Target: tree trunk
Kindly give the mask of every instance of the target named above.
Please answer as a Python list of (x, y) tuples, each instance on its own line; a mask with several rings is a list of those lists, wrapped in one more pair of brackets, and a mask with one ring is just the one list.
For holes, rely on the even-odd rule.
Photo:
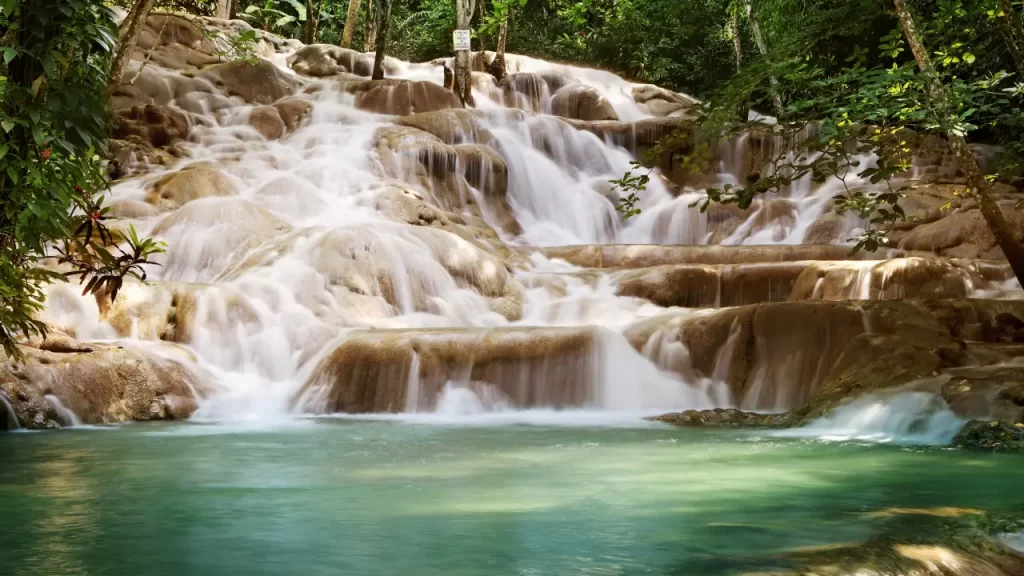
[(231, 15), (231, 0), (218, 0), (216, 10), (215, 17), (222, 19), (229, 19)]
[[(464, 106), (470, 106), (474, 105), (472, 94), (471, 50), (460, 50), (455, 53), (454, 72), (454, 84), (455, 92)], [(457, 28), (461, 30), (470, 30), (471, 20), (474, 8), (472, 0), (456, 0), (457, 10)]]
[(372, 79), (379, 80), (384, 78), (384, 70), (383, 66), (385, 55), (388, 36), (391, 4), (391, 0), (376, 0), (376, 51)]
[[(989, 194), (989, 186), (964, 137), (959, 133), (949, 130), (946, 135), (950, 145), (966, 178), (969, 187), (978, 198), (981, 213), (1012, 268), (1017, 279), (1024, 286), (1024, 246), (1015, 235), (998, 204)], [(905, 0), (893, 0), (903, 30), (918, 66), (927, 79), (929, 95), (939, 114), (947, 120), (953, 116), (948, 100), (946, 89), (935, 73), (929, 54), (918, 34), (910, 7)]]
[(1004, 36), (1007, 47), (1017, 67), (1018, 72), (1021, 77), (1024, 77), (1024, 26), (1012, 6), (1011, 0), (998, 0), (999, 13), (997, 19)]
[(342, 37), (341, 47), (350, 49), (353, 39), (355, 28), (357, 24), (361, 0), (350, 0), (349, 2), (345, 24)]
[[(767, 46), (758, 22), (752, 8), (751, 0), (743, 0), (746, 13), (755, 41), (759, 51), (763, 56), (768, 54)], [(779, 84), (777, 77), (771, 74), (770, 81), (774, 108), (777, 116), (781, 116), (783, 112), (782, 100), (778, 90)]]
[(306, 0), (305, 4), (306, 8), (306, 20), (304, 29), (303, 42), (308, 45), (315, 44), (316, 36), (316, 23), (314, 17), (313, 0)]
[(112, 62), (107, 84), (107, 93), (111, 94), (121, 85), (124, 74), (127, 69), (136, 46), (141, 29), (157, 0), (137, 0), (122, 25), (119, 35), (118, 47)]
[(364, 39), (364, 52), (369, 52), (375, 49), (376, 41), (377, 29), (375, 5), (375, 0), (367, 2), (367, 14), (365, 22)]
[(735, 4), (731, 7), (731, 25), (736, 62), (737, 72), (742, 68), (742, 45), (740, 25), (740, 13), (739, 6)]
[(487, 66), (487, 71), (500, 83), (507, 75), (507, 67), (505, 61), (505, 57), (508, 28), (508, 21), (510, 14), (502, 22), (499, 28), (495, 57)]

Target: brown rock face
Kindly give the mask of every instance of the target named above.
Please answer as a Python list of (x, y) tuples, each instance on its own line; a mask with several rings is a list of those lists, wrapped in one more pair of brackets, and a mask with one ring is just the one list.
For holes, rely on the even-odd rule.
[(248, 123), (267, 140), (275, 140), (281, 138), (284, 134), (286, 130), (286, 126), (277, 108), (273, 106), (259, 106), (251, 111), (248, 119)]
[(312, 110), (312, 103), (308, 101), (295, 98), (288, 98), (277, 102), (273, 105), (284, 123), (287, 132), (291, 132), (297, 129), (304, 120), (308, 117)]
[[(871, 391), (899, 386), (978, 359), (976, 348), (960, 344), (957, 327), (988, 320), (1005, 311), (1024, 312), (1024, 302), (952, 300), (923, 302), (905, 301), (772, 303), (721, 310), (709, 314), (676, 313), (637, 324), (626, 333), (633, 345), (665, 368), (692, 378), (696, 373), (726, 382), (740, 408), (748, 410), (797, 410), (796, 420), (819, 416), (843, 400)], [(1008, 402), (1013, 402), (1015, 386), (1005, 385)], [(687, 355), (677, 354), (674, 342), (684, 344)]]
[(618, 121), (618, 116), (608, 100), (597, 90), (591, 87), (577, 84), (564, 86), (551, 97), (551, 105), (552, 113), (562, 117), (586, 121)]
[[(919, 226), (908, 233), (900, 243), (900, 248), (908, 250), (929, 251), (946, 256), (964, 258), (1003, 258), (1002, 253), (979, 210), (975, 209), (952, 214), (940, 220)], [(1003, 210), (1008, 222), (1015, 232), (1018, 240), (1024, 239), (1024, 213), (1004, 206)]]
[(176, 419), (187, 418), (195, 410), (197, 398), (207, 390), (203, 377), (188, 371), (181, 363), (161, 358), (141, 350), (117, 348), (101, 345), (92, 345), (74, 352), (50, 352), (34, 348), (24, 348), (27, 363), (19, 366), (9, 362), (0, 366), (0, 387), (8, 398), (23, 428), (49, 428), (70, 424), (67, 417), (46, 396), (51, 395), (86, 424), (116, 423), (130, 421)]
[(849, 247), (800, 245), (788, 246), (703, 246), (639, 245), (603, 245), (599, 246), (573, 246), (536, 249), (549, 257), (563, 259), (575, 265), (588, 268), (641, 268), (665, 265), (698, 264), (749, 264), (819, 260), (877, 260), (899, 256), (900, 252), (882, 250), (872, 253), (861, 251), (851, 256)]
[(205, 165), (197, 165), (168, 175), (158, 180), (149, 194), (147, 201), (166, 210), (172, 210), (199, 198), (237, 195), (237, 190), (233, 182), (224, 174)]
[(584, 405), (596, 398), (596, 391), (591, 389), (594, 337), (591, 333), (574, 329), (498, 329), (489, 331), (462, 330), (412, 331), (378, 331), (353, 335), (323, 360), (298, 397), (297, 405), (307, 411), (362, 413), (380, 412), (427, 411), (435, 408), (446, 383), (472, 388), (481, 396), (511, 407), (571, 407)]
[(347, 81), (340, 83), (340, 89), (356, 95), (356, 106), (361, 109), (382, 114), (405, 116), (413, 114), (462, 107), (454, 93), (435, 83), (394, 79), (383, 79), (385, 80)]
[(195, 77), (208, 82), (226, 95), (240, 98), (249, 104), (271, 104), (296, 92), (297, 86), (296, 82), (268, 61), (262, 60), (254, 64), (243, 61), (235, 61), (212, 65), (197, 73)]
[(187, 115), (179, 110), (167, 106), (145, 105), (115, 111), (113, 118), (113, 130), (111, 136), (117, 139), (125, 140), (133, 136), (138, 137), (154, 148), (159, 148), (179, 141), (188, 139), (191, 128), (191, 122)]
[(325, 77), (340, 74), (352, 74), (365, 77), (372, 76), (372, 62), (363, 54), (354, 50), (323, 44), (315, 44), (303, 47), (288, 59), (288, 65), (296, 72), (303, 75), (315, 77)]

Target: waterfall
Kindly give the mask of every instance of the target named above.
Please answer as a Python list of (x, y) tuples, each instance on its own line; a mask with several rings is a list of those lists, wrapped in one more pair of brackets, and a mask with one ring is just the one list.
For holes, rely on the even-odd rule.
[(78, 416), (64, 405), (60, 398), (52, 394), (44, 395), (44, 398), (54, 409), (60, 417), (64, 425), (74, 427), (82, 425), (82, 422)]
[(888, 395), (869, 395), (837, 408), (831, 413), (801, 428), (775, 433), (779, 437), (813, 438), (836, 441), (854, 440), (883, 443), (939, 445), (949, 444), (967, 421), (953, 413), (941, 397), (931, 392), (923, 391), (906, 391)]
[(0, 393), (0, 402), (4, 410), (4, 422), (7, 430), (16, 430), (20, 429), (20, 423), (14, 410), (9, 401), (6, 393)]

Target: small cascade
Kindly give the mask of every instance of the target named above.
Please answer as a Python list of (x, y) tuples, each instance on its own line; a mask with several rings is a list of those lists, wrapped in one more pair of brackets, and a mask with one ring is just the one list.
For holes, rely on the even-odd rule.
[(82, 422), (80, 419), (72, 410), (68, 409), (58, 397), (52, 394), (44, 395), (44, 398), (48, 404), (50, 404), (60, 417), (62, 422), (66, 426), (75, 427), (82, 426)]
[(845, 441), (852, 440), (883, 443), (937, 445), (949, 444), (966, 421), (954, 413), (940, 396), (928, 391), (905, 391), (889, 395), (868, 395), (835, 409), (829, 414), (801, 428), (776, 433), (778, 437), (811, 438), (833, 441)]
[(4, 430), (19, 430), (21, 427), (16, 414), (8, 399), (6, 393), (0, 393), (0, 406), (3, 410), (3, 422), (5, 426)]

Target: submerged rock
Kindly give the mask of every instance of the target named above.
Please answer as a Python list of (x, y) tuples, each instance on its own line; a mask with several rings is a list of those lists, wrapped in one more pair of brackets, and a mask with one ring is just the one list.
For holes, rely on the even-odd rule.
[(651, 418), (652, 420), (679, 426), (734, 427), (745, 427), (749, 428), (766, 427), (780, 427), (786, 424), (785, 415), (769, 415), (743, 411), (736, 409), (714, 409), (712, 410), (690, 410), (679, 413), (671, 413)]

